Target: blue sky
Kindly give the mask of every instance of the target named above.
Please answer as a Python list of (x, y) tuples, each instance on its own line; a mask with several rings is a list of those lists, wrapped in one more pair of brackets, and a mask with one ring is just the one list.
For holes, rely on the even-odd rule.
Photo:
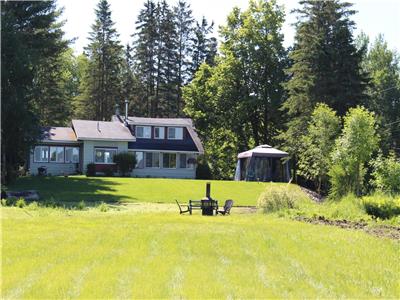
[[(373, 40), (379, 33), (383, 33), (388, 43), (390, 48), (400, 50), (400, 0), (349, 0), (354, 4), (353, 8), (358, 12), (353, 18), (357, 27), (355, 31), (356, 36), (362, 30)], [(94, 10), (99, 0), (58, 0), (58, 5), (65, 8), (61, 19), (67, 20), (64, 28), (67, 38), (76, 38), (75, 43), (71, 45), (74, 49), (76, 53), (81, 53), (84, 47), (88, 43), (87, 39), (90, 28), (94, 20)], [(134, 31), (136, 18), (145, 0), (109, 0), (112, 12), (112, 17), (114, 21), (122, 43), (125, 44), (132, 41), (131, 35)], [(243, 9), (247, 8), (248, 0), (191, 0), (190, 3), (193, 11), (194, 17), (199, 20), (203, 15), (209, 20), (213, 20), (216, 26), (215, 28), (225, 23), (226, 17), (235, 5)], [(278, 0), (279, 3), (285, 7), (286, 15), (286, 21), (283, 27), (283, 32), (285, 36), (285, 47), (293, 44), (294, 30), (291, 24), (295, 22), (296, 18), (290, 11), (298, 6), (298, 0)], [(178, 1), (167, 0), (172, 5)]]

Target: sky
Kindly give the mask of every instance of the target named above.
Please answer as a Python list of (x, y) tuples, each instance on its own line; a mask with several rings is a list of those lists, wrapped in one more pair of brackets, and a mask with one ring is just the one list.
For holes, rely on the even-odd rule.
[[(400, 0), (350, 0), (354, 5), (353, 7), (358, 13), (352, 17), (356, 24), (356, 28), (354, 32), (355, 36), (362, 31), (366, 33), (372, 42), (379, 33), (383, 34), (390, 48), (400, 51)], [(94, 10), (99, 0), (58, 0), (59, 7), (63, 7), (64, 11), (61, 18), (65, 20), (64, 30), (68, 39), (75, 38), (75, 42), (71, 46), (74, 50), (76, 54), (80, 54), (88, 43), (87, 37), (95, 18)], [(124, 45), (134, 39), (130, 36), (135, 32), (135, 22), (141, 8), (143, 7), (145, 0), (109, 0), (112, 13), (112, 18), (115, 23), (121, 41)], [(242, 9), (246, 9), (249, 0), (187, 0), (190, 4), (195, 18), (199, 20), (204, 16), (215, 23), (215, 34), (217, 37), (217, 28), (225, 23), (226, 18), (232, 8), (236, 6)], [(282, 30), (285, 36), (284, 45), (287, 47), (293, 44), (295, 31), (292, 25), (296, 20), (295, 15), (289, 12), (298, 6), (298, 0), (278, 0), (279, 4), (284, 5), (286, 14), (286, 20)], [(170, 5), (174, 5), (178, 0), (166, 0)]]

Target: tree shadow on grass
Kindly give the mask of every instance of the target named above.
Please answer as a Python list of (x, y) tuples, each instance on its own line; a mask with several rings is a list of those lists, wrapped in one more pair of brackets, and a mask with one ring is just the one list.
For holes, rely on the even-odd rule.
[(87, 205), (104, 202), (117, 204), (125, 200), (134, 200), (137, 198), (133, 198), (128, 195), (122, 195), (117, 193), (115, 186), (121, 184), (115, 181), (105, 180), (100, 177), (67, 177), (55, 176), (49, 177), (32, 176), (28, 177), (19, 178), (14, 184), (8, 187), (9, 190), (17, 191), (28, 190), (36, 190), (39, 194), (40, 198), (39, 203), (44, 202), (52, 202), (66, 207), (70, 202), (71, 206), (83, 200)]

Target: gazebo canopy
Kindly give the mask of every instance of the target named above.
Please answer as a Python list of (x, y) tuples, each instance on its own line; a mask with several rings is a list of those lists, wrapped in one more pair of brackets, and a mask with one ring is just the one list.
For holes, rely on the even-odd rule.
[(277, 149), (272, 147), (269, 145), (262, 145), (255, 147), (255, 148), (238, 154), (238, 158), (259, 157), (269, 157), (280, 158), (288, 156), (288, 153)]

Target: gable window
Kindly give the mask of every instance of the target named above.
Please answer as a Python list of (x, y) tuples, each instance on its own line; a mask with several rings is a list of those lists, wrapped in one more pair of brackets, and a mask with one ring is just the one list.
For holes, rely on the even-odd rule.
[(181, 127), (168, 127), (168, 139), (172, 139), (181, 140), (183, 139), (183, 128)]
[(157, 139), (164, 139), (164, 127), (154, 127), (154, 138)]
[(184, 168), (193, 169), (194, 167), (193, 160), (194, 162), (194, 155), (190, 154), (186, 154), (182, 153), (179, 156), (179, 168)]
[(79, 147), (65, 147), (65, 162), (68, 163), (78, 163), (79, 161)]
[(116, 153), (117, 153), (117, 149), (115, 149), (95, 148), (94, 154), (95, 156), (95, 163), (104, 164), (113, 164), (113, 158)]
[(146, 152), (145, 163), (146, 168), (158, 168), (160, 167), (160, 163), (159, 154), (158, 152)]
[(64, 161), (64, 147), (61, 147), (51, 146), (50, 149), (49, 161), (52, 162), (63, 163)]
[(176, 154), (174, 153), (163, 153), (163, 168), (176, 168)]
[(151, 138), (151, 126), (136, 126), (136, 137), (139, 138)]
[(47, 146), (36, 146), (34, 149), (34, 162), (48, 162), (49, 156), (49, 147)]

